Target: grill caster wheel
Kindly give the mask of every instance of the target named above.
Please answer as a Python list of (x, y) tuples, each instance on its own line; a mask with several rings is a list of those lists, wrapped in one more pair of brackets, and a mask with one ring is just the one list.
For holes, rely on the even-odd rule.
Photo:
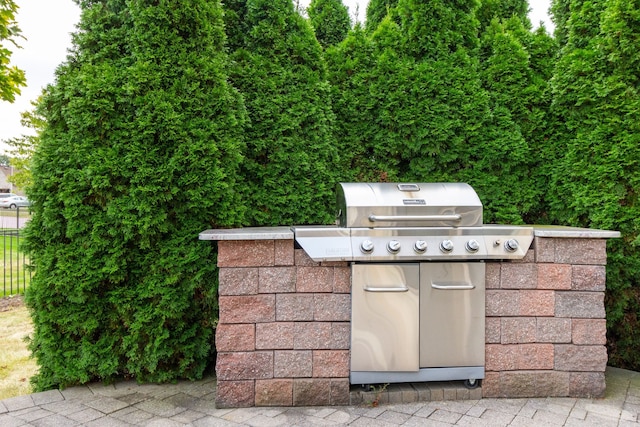
[(464, 386), (468, 389), (473, 389), (477, 388), (480, 384), (480, 380), (474, 379), (468, 379), (464, 381)]
[(370, 384), (363, 384), (361, 385), (364, 391), (365, 392), (369, 392), (373, 391), (374, 387)]

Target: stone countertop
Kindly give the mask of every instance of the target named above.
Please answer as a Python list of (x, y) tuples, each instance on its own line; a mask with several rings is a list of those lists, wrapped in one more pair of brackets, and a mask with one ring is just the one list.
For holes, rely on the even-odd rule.
[(295, 237), (291, 227), (283, 226), (278, 227), (251, 227), (231, 229), (212, 229), (203, 231), (199, 235), (199, 240), (211, 240), (215, 241), (228, 240), (291, 240)]
[(618, 231), (614, 231), (595, 229), (562, 226), (542, 225), (534, 225), (534, 236), (539, 237), (568, 238), (588, 238), (592, 239), (597, 238), (601, 238), (605, 239), (612, 238), (617, 238), (621, 237), (621, 233)]
[[(276, 227), (252, 227), (229, 229), (212, 229), (203, 231), (199, 235), (199, 240), (209, 240), (213, 241), (230, 240), (289, 240), (294, 239), (294, 233), (292, 227), (284, 226)], [(615, 231), (581, 228), (574, 227), (542, 225), (527, 226), (532, 227), (534, 231), (534, 236), (539, 237), (566, 238), (617, 238), (621, 237), (620, 232)]]

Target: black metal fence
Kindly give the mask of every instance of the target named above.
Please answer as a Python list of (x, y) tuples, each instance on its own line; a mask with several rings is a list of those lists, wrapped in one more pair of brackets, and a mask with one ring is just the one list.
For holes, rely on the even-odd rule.
[(29, 208), (18, 208), (16, 209), (0, 209), (0, 248), (3, 261), (2, 266), (2, 281), (0, 285), (0, 297), (24, 293), (30, 282), (33, 273), (29, 267), (29, 260), (27, 256), (21, 249), (21, 233), (24, 226), (30, 218)]

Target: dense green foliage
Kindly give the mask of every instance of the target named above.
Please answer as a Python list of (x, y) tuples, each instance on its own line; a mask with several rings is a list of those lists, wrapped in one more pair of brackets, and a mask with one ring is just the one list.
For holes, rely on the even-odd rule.
[(199, 0), (165, 2), (112, 0), (84, 3), (79, 33), (75, 35), (74, 50), (67, 62), (58, 68), (56, 83), (48, 89), (39, 109), (48, 122), (33, 158), (33, 184), (29, 192), (33, 205), (33, 217), (26, 231), (28, 250), (37, 269), (26, 299), (33, 315), (35, 331), (30, 346), (41, 367), (34, 384), (39, 390), (99, 379), (130, 377), (143, 381), (160, 381), (200, 377), (210, 361), (216, 305), (215, 253), (211, 245), (198, 241), (198, 233), (207, 227), (236, 225), (241, 217), (233, 184), (242, 150), (241, 122), (244, 118), (239, 96), (226, 84), (222, 10), (218, 2)]
[(333, 223), (334, 189), (337, 181), (465, 181), (474, 186), (485, 206), (485, 222), (546, 223), (620, 230), (624, 238), (611, 241), (606, 296), (610, 361), (617, 366), (640, 370), (640, 282), (640, 218), (638, 203), (640, 144), (639, 52), (640, 6), (637, 0), (553, 0), (554, 38), (543, 28), (531, 31), (526, 0), (370, 0), (365, 24), (351, 28), (341, 0), (312, 0), (308, 20), (299, 15), (291, 0), (176, 1), (106, 0), (80, 2), (84, 12), (69, 60), (58, 69), (56, 83), (47, 89), (35, 115), (45, 119), (32, 162), (34, 217), (27, 230), (29, 251), (37, 269), (28, 298), (36, 327), (31, 347), (41, 366), (36, 382), (38, 389), (124, 376), (157, 381), (199, 377), (211, 360), (216, 291), (215, 246), (197, 240), (198, 232), (213, 227)]
[(20, 87), (26, 85), (26, 80), (24, 72), (18, 68), (10, 65), (10, 61), (12, 52), (8, 45), (11, 44), (14, 48), (19, 47), (18, 43), (18, 39), (22, 37), (21, 32), (16, 23), (15, 19), (18, 8), (17, 3), (12, 0), (0, 0), (0, 101), (6, 101), (13, 102), (15, 99), (15, 95), (20, 94)]
[[(483, 87), (483, 73), (480, 60), (479, 23), (475, 16), (477, 5), (474, 1), (452, 3), (443, 1), (429, 2), (400, 0), (393, 16), (387, 16), (370, 36), (358, 28), (337, 48), (327, 52), (333, 95), (332, 100), (339, 124), (339, 146), (351, 159), (342, 159), (344, 167), (352, 168), (350, 178), (379, 180), (464, 181), (474, 186), (487, 207), (486, 221), (522, 222), (522, 214), (532, 205), (536, 195), (530, 184), (530, 173), (526, 167), (529, 148), (509, 110), (504, 106), (508, 101), (492, 102), (493, 93)], [(502, 87), (508, 89), (513, 81), (505, 81)]]
[[(553, 213), (558, 222), (579, 226), (619, 230), (624, 237), (609, 242), (609, 263), (607, 273), (607, 311), (610, 364), (640, 370), (640, 282), (638, 275), (640, 268), (640, 204), (637, 196), (640, 185), (640, 85), (638, 39), (640, 32), (640, 2), (613, 0), (605, 1), (575, 0), (570, 3), (570, 13), (561, 20), (566, 25), (558, 29), (558, 33), (567, 35), (553, 78), (554, 110), (564, 125), (557, 135), (557, 144), (562, 145), (562, 154), (553, 171), (554, 184), (557, 194), (552, 203)], [(572, 197), (558, 197), (569, 193)], [(556, 9), (565, 2), (558, 2)]]
[(342, 2), (342, 0), (312, 0), (307, 11), (311, 24), (314, 29), (317, 40), (324, 48), (331, 46), (336, 45), (345, 39), (351, 27), (351, 22), (348, 9)]
[(278, 225), (331, 222), (333, 218), (334, 190), (337, 183), (337, 153), (333, 139), (333, 114), (328, 102), (329, 87), (326, 81), (326, 69), (321, 48), (308, 22), (295, 11), (291, 0), (248, 0), (244, 3), (236, 2), (237, 7), (246, 9), (242, 23), (234, 28), (247, 28), (243, 35), (232, 34), (230, 38), (242, 41), (236, 50), (231, 53), (230, 81), (243, 94), (249, 120), (245, 133), (247, 147), (240, 174), (243, 183), (244, 205), (249, 207), (245, 219), (245, 225)]

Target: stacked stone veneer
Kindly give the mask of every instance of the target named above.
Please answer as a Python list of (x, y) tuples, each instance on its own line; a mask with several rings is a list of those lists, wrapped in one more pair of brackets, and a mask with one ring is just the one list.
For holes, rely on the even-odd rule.
[(536, 237), (532, 249), (523, 260), (515, 262), (487, 263), (486, 286), (486, 377), (482, 384), (484, 397), (542, 397), (551, 396), (602, 397), (605, 390), (605, 368), (607, 363), (605, 310), (604, 305), (606, 250), (606, 239), (564, 238), (548, 238)]
[[(350, 267), (348, 263), (317, 263), (310, 259), (302, 249), (294, 249), (294, 240), (227, 240), (218, 242), (219, 290), (219, 323), (216, 331), (217, 365), (217, 407), (268, 406), (349, 405), (350, 291)], [(511, 262), (486, 262), (486, 377), (481, 385), (484, 397), (585, 396), (602, 396), (605, 390), (606, 334), (604, 303), (606, 253), (606, 239), (536, 238), (525, 259)]]

